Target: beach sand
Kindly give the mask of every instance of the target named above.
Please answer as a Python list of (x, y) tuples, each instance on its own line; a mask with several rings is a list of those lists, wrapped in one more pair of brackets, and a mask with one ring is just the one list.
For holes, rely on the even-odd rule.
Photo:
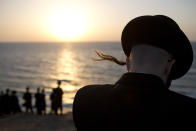
[(29, 114), (18, 114), (11, 116), (6, 117), (4, 118), (0, 118), (0, 131), (76, 131), (76, 129), (74, 126), (74, 125), (72, 117), (72, 113), (71, 112), (60, 116), (60, 115), (58, 116), (51, 114), (41, 116), (37, 115)]

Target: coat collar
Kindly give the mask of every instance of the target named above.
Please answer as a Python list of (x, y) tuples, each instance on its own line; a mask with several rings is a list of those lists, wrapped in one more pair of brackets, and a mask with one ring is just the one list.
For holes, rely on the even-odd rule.
[(164, 87), (166, 88), (164, 83), (162, 79), (159, 77), (155, 75), (150, 74), (138, 73), (133, 73), (128, 72), (128, 73), (123, 74), (121, 77), (115, 84), (116, 86), (117, 84), (129, 86), (130, 85), (137, 85), (139, 87)]

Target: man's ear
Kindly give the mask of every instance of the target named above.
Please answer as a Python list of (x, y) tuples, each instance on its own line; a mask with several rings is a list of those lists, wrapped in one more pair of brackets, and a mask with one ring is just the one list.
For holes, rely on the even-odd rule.
[(130, 68), (131, 64), (130, 62), (131, 62), (128, 56), (126, 59), (127, 72), (131, 72), (130, 71), (131, 66)]
[(174, 65), (176, 61), (175, 60), (174, 58), (172, 61), (168, 62), (167, 66), (165, 70), (165, 75), (168, 76), (169, 76), (171, 70), (173, 65)]

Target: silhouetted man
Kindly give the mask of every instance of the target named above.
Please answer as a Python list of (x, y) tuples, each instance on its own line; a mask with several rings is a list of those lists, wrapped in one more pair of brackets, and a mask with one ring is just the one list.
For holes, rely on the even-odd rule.
[(10, 102), (10, 90), (8, 89), (6, 89), (6, 93), (3, 95), (2, 100), (2, 105), (3, 113), (8, 114), (11, 112), (11, 108), (9, 107), (11, 107)]
[(45, 90), (43, 88), (42, 91), (40, 95), (41, 95), (40, 98), (41, 108), (42, 114), (46, 114), (46, 107), (45, 94)]
[(138, 17), (130, 21), (125, 27), (122, 33), (121, 42), (123, 50), (127, 58), (126, 62), (120, 61), (114, 57), (109, 55), (105, 55), (100, 52), (96, 53), (102, 58), (96, 60), (109, 60), (121, 65), (126, 65), (128, 72), (122, 75), (122, 76), (115, 84), (97, 85), (91, 85), (81, 88), (77, 93), (74, 100), (73, 109), (73, 118), (78, 131), (113, 130), (141, 131), (179, 130), (183, 129), (188, 130), (195, 130), (196, 106), (196, 100), (190, 97), (179, 94), (168, 89), (172, 81), (185, 75), (190, 68), (193, 60), (193, 53), (191, 45), (188, 39), (175, 21), (166, 16), (160, 15), (154, 16), (144, 16)]
[(35, 105), (37, 112), (38, 115), (41, 115), (42, 113), (41, 101), (41, 97), (40, 88), (37, 88), (37, 93), (35, 95)]
[(54, 113), (55, 111), (55, 89), (53, 89), (51, 95), (50, 93), (51, 106), (51, 113)]
[(14, 115), (16, 113), (20, 113), (21, 111), (20, 105), (19, 104), (18, 97), (16, 95), (16, 91), (12, 91), (12, 93), (10, 97), (10, 99), (11, 111)]
[(3, 113), (3, 100), (4, 92), (2, 90), (0, 93), (0, 115), (4, 114)]
[(29, 86), (28, 88), (27, 86), (26, 91), (23, 96), (23, 98), (25, 101), (24, 105), (26, 109), (26, 113), (30, 112), (29, 111), (30, 109), (31, 113), (33, 113), (32, 104), (32, 97), (30, 92), (29, 91)]
[(58, 114), (58, 109), (60, 109), (61, 115), (63, 110), (62, 103), (62, 98), (63, 92), (61, 88), (60, 89), (61, 82), (59, 79), (57, 82), (58, 85), (56, 89), (55, 87), (54, 94), (54, 104), (55, 114)]

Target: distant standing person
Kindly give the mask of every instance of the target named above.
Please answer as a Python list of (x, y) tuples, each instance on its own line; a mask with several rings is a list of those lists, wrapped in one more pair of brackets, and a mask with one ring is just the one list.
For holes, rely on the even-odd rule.
[(6, 93), (3, 95), (2, 100), (2, 107), (3, 113), (8, 114), (10, 113), (10, 90), (8, 89), (6, 89)]
[(0, 117), (3, 113), (3, 98), (4, 92), (2, 90), (0, 93)]
[(40, 99), (41, 109), (42, 114), (46, 114), (46, 107), (45, 94), (45, 90), (43, 88), (42, 91), (40, 95)]
[(26, 89), (26, 93), (24, 93), (23, 98), (25, 101), (24, 105), (26, 108), (26, 112), (28, 113), (30, 109), (31, 113), (33, 113), (32, 104), (32, 97), (30, 91), (29, 93), (29, 88), (27, 85)]
[(35, 95), (35, 107), (37, 111), (37, 114), (40, 115), (42, 114), (41, 109), (41, 97), (40, 88), (37, 88), (37, 93)]
[(54, 95), (55, 99), (54, 97), (55, 101), (54, 105), (55, 107), (55, 114), (58, 114), (58, 110), (60, 107), (60, 111), (62, 115), (63, 108), (62, 107), (62, 98), (63, 92), (61, 88), (60, 89), (61, 82), (59, 79), (57, 82), (58, 87), (57, 85), (57, 89), (56, 87), (54, 91)]
[(20, 107), (18, 98), (16, 94), (17, 92), (16, 91), (12, 91), (12, 93), (10, 97), (11, 113), (15, 114), (16, 113), (20, 113), (21, 112), (21, 108)]
[(54, 113), (55, 109), (55, 89), (53, 88), (51, 95), (50, 93), (51, 106), (51, 113)]

